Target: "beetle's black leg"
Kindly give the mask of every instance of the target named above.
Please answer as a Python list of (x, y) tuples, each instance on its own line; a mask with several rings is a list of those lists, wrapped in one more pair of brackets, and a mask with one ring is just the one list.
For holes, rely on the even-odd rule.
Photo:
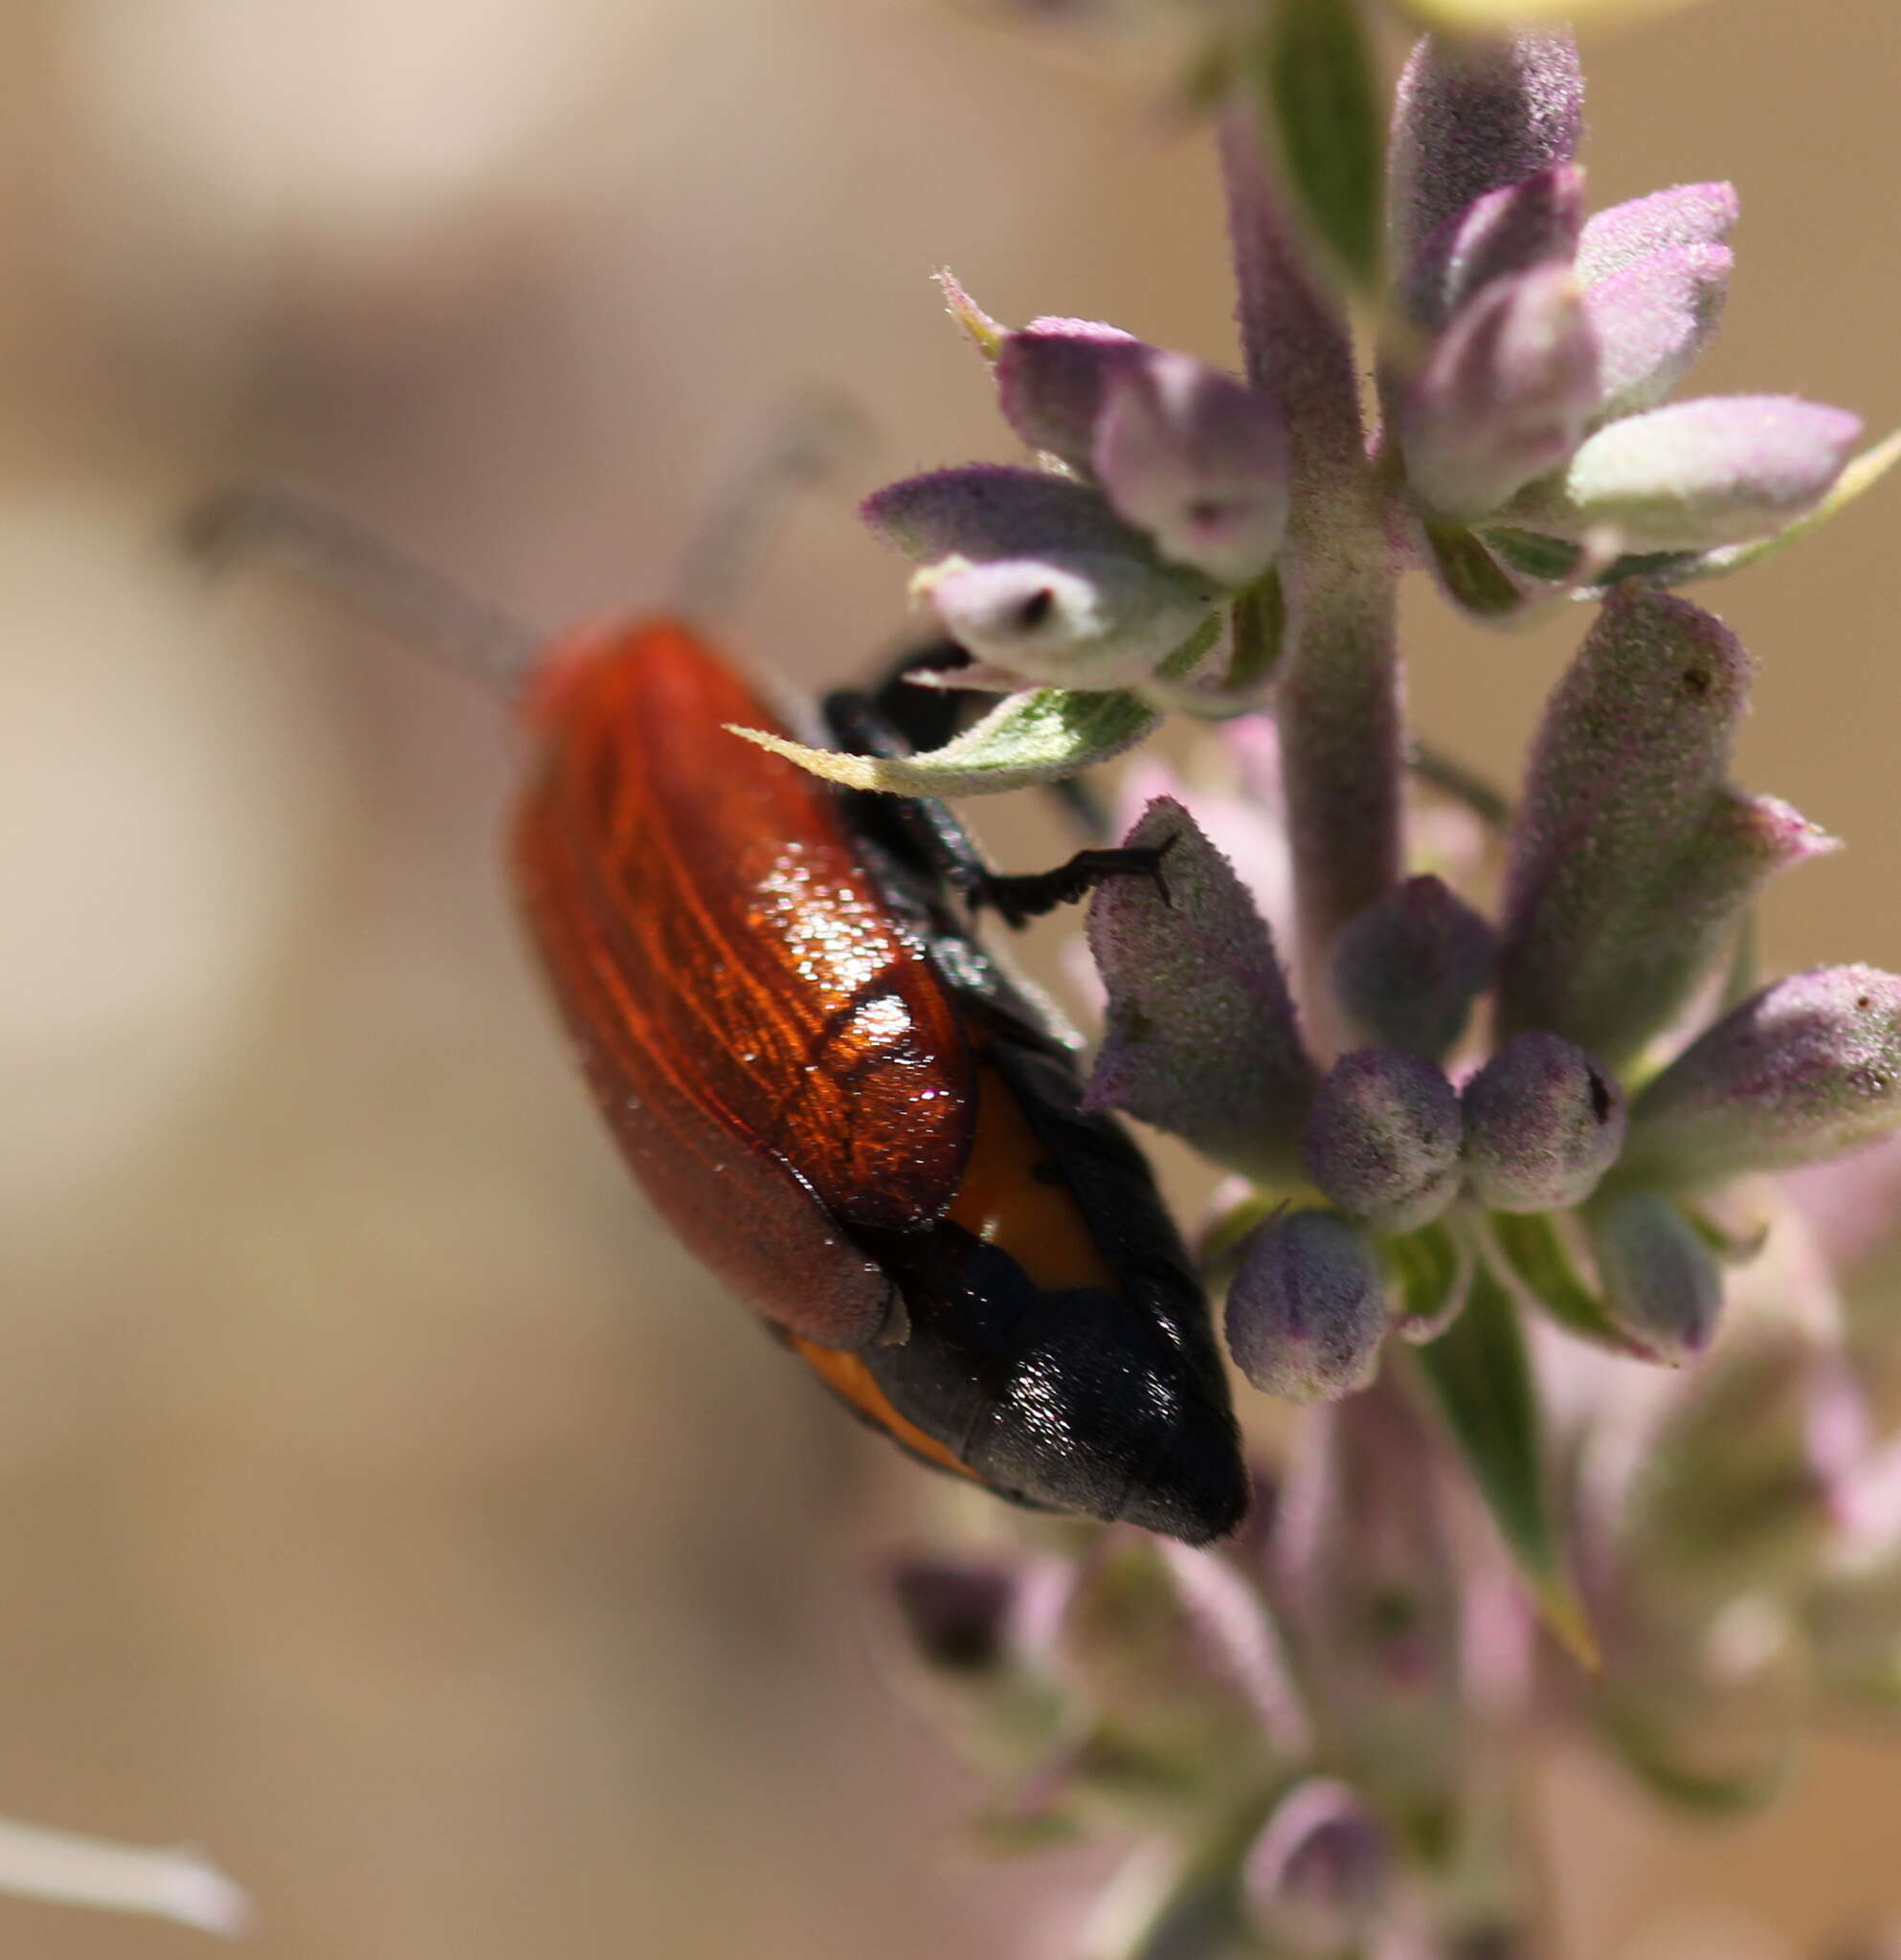
[(1171, 900), (1162, 863), (1174, 839), (1158, 846), (1085, 848), (1054, 869), (1035, 874), (988, 874), (973, 902), (989, 904), (1009, 925), (1018, 926), (1062, 904), (1079, 901), (1105, 880), (1120, 876), (1147, 877), (1165, 904)]
[(970, 655), (950, 640), (937, 640), (900, 655), (869, 692), (869, 704), (883, 727), (907, 746), (907, 751), (926, 751), (942, 746), (953, 737), (968, 719), (975, 696), (950, 688), (913, 684), (907, 677), (916, 672), (949, 673), (971, 664)]
[[(1031, 874), (1001, 874), (990, 869), (967, 830), (947, 805), (935, 800), (855, 792), (859, 820), (885, 845), (948, 883), (973, 909), (987, 905), (1013, 927), (1082, 898), (1107, 878), (1131, 875), (1149, 878), (1166, 902), (1168, 892), (1161, 866), (1168, 847), (1085, 848), (1052, 870)], [(851, 752), (897, 758), (913, 752), (908, 728), (894, 727), (882, 711), (882, 699), (839, 690), (826, 697), (822, 713), (836, 739)], [(929, 691), (909, 687), (900, 679), (886, 685), (913, 696)], [(907, 663), (938, 662), (937, 649)]]

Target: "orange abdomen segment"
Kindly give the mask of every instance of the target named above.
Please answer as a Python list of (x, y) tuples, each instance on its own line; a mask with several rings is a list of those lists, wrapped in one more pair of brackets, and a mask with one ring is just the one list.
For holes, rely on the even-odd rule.
[(829, 1388), (863, 1419), (883, 1432), (912, 1453), (938, 1467), (981, 1482), (975, 1472), (960, 1460), (949, 1443), (929, 1434), (897, 1411), (861, 1355), (833, 1348), (794, 1336), (791, 1345)]
[(659, 1209), (693, 1251), (762, 1313), (825, 1347), (856, 1347), (879, 1330), (890, 1306), (891, 1285), (841, 1228), (919, 1229), (942, 1215), (958, 1190), (974, 1124), (971, 1058), (954, 1005), (922, 949), (898, 926), (857, 853), (835, 795), (794, 766), (728, 735), (726, 724), (781, 727), (751, 687), (683, 626), (646, 622), (555, 654), (527, 711), (543, 751), (517, 815), (513, 858), (527, 922), (605, 1117)]

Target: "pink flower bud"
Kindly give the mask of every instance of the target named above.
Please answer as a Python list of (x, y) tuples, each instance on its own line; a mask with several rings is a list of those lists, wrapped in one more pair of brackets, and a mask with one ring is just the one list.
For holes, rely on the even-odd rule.
[(1334, 994), (1346, 1015), (1374, 1044), (1406, 1048), (1434, 1061), (1443, 1058), (1464, 1034), (1474, 999), (1492, 986), (1496, 968), (1496, 938), (1488, 922), (1434, 876), (1410, 878), (1351, 921), (1336, 944), (1331, 974)]
[(1118, 514), (1150, 537), (1160, 555), (1232, 587), (1249, 584), (1265, 570), (1280, 548), (1287, 513), (1287, 455), (1281, 419), (1267, 395), (1184, 354), (1152, 353), (1108, 377), (1091, 457), (1100, 486)]
[(1624, 1189), (1590, 1206), (1583, 1215), (1609, 1316), (1641, 1351), (1674, 1366), (1707, 1347), (1722, 1304), (1722, 1276), (1713, 1257), (1689, 1222), (1666, 1197), (1652, 1191)]
[(1305, 1211), (1281, 1217), (1261, 1228), (1246, 1244), (1226, 1304), (1226, 1337), (1235, 1361), (1255, 1388), (1297, 1401), (1335, 1400), (1366, 1387), (1375, 1376), (1387, 1320), (1379, 1260), (1371, 1239), (1346, 1218), (1327, 1211)]
[(1389, 164), (1389, 201), (1395, 262), (1408, 265), (1425, 239), (1485, 194), (1573, 158), (1582, 129), (1583, 82), (1575, 43), (1567, 33), (1523, 33), (1470, 40), (1429, 34), (1417, 42), (1398, 83)]
[(1565, 266), (1548, 265), (1487, 285), (1452, 320), (1400, 405), (1399, 431), (1409, 479), (1422, 504), (1441, 518), (1472, 522), (1499, 508), (1524, 485), (1556, 468), (1572, 454), (1599, 400), (1599, 353), (1581, 301)]
[(1283, 1177), (1298, 1165), (1298, 1141), (1314, 1087), (1315, 1072), (1302, 1040), (1287, 982), (1269, 931), (1226, 858), (1210, 844), (1179, 803), (1157, 797), (1124, 841), (1132, 846), (1167, 846), (1162, 870), (1166, 898), (1146, 879), (1117, 879), (1099, 887), (1089, 905), (1088, 942), (1108, 994), (1106, 1039), (1085, 1094), (1090, 1107), (1113, 1106), (1183, 1136), (1214, 1160), (1264, 1178)]
[(1586, 1199), (1619, 1155), (1626, 1125), (1624, 1099), (1616, 1080), (1575, 1045), (1554, 1036), (1531, 1033), (1510, 1039), (1467, 1084), (1463, 1095), (1465, 1164), (1474, 1197), (1492, 1211), (1532, 1213), (1570, 1207)]
[[(1681, 872), (1721, 810), (1731, 742), (1746, 700), (1751, 664), (1739, 644), (1714, 618), (1681, 599), (1631, 585), (1614, 591), (1549, 702), (1535, 740), (1523, 798), (1512, 826), (1501, 941), (1499, 1016), (1502, 1033), (1550, 1032), (1574, 1042), (1618, 1068), (1674, 1013), (1711, 944), (1712, 920), (1702, 916), (1687, 948), (1675, 937), (1691, 915), (1681, 906)], [(1659, 964), (1665, 939), (1678, 949)]]
[(1514, 513), (1537, 528), (1572, 538), (1595, 529), (1609, 530), (1631, 551), (1689, 550), (1744, 542), (1776, 533), (1815, 508), (1838, 479), (1861, 434), (1861, 419), (1846, 411), (1782, 396), (1707, 397), (1669, 405), (1610, 423), (1580, 445), (1558, 485), (1534, 489)]
[(1030, 448), (1053, 454), (1082, 472), (1090, 468), (1097, 423), (1111, 378), (1140, 364), (1152, 351), (1133, 336), (1103, 323), (1046, 319), (1003, 338), (995, 366), (999, 404), (1006, 420)]
[(860, 514), (881, 541), (924, 565), (957, 556), (978, 562), (1062, 553), (1142, 554), (1147, 550), (1138, 534), (1117, 520), (1091, 487), (1055, 475), (1000, 464), (978, 463), (934, 471), (887, 484), (865, 501)]
[(1420, 325), (1435, 332), (1472, 296), (1495, 278), (1519, 274), (1547, 263), (1570, 264), (1583, 219), (1584, 175), (1577, 166), (1564, 162), (1487, 193), (1446, 221), (1422, 246), (1407, 275), (1402, 299), (1409, 316)]
[(974, 564), (953, 559), (917, 578), (913, 590), (927, 600), (948, 636), (1002, 677), (1020, 676), (1021, 684), (1045, 683), (1082, 691), (1116, 691), (1141, 682), (1191, 636), (1205, 618), (1215, 597), (1211, 590), (1137, 556), (1082, 552), (1008, 558)]
[(1838, 1155), (1901, 1128), (1901, 979), (1864, 965), (1813, 970), (1777, 983), (1745, 1002), (1710, 1029), (1644, 1089), (1633, 1108), (1627, 1160), (1649, 1175), (1700, 1182), (1747, 1170), (1787, 1168)]
[(1599, 353), (1600, 416), (1606, 419), (1628, 415), (1665, 400), (1712, 339), (1719, 321), (1734, 258), (1726, 246), (1695, 243), (1653, 253), (1584, 289), (1583, 306)]
[(1314, 1097), (1303, 1142), (1303, 1159), (1315, 1185), (1341, 1210), (1383, 1235), (1407, 1233), (1440, 1215), (1458, 1191), (1461, 1132), (1459, 1098), (1437, 1066), (1405, 1049), (1367, 1049), (1340, 1058)]
[(1249, 1904), (1264, 1929), (1286, 1950), (1305, 1955), (1332, 1955), (1355, 1945), (1381, 1914), (1392, 1887), (1394, 1857), (1387, 1832), (1353, 1790), (1335, 1779), (1315, 1777), (1295, 1786), (1280, 1798), (1246, 1858), (1242, 1878)]
[(1737, 219), (1738, 202), (1733, 187), (1724, 182), (1673, 187), (1612, 207), (1592, 216), (1584, 225), (1576, 258), (1576, 274), (1587, 284), (1608, 278), (1649, 255), (1681, 247), (1723, 244)]

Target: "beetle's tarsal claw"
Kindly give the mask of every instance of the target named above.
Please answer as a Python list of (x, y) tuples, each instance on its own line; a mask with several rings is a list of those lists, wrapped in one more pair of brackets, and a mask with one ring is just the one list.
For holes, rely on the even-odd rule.
[(1128, 875), (1148, 879), (1164, 903), (1171, 902), (1160, 864), (1170, 845), (1083, 849), (1062, 864), (1040, 874), (986, 874), (973, 897), (973, 903), (989, 905), (1008, 924), (1016, 928), (1062, 904), (1077, 902), (1107, 880)]

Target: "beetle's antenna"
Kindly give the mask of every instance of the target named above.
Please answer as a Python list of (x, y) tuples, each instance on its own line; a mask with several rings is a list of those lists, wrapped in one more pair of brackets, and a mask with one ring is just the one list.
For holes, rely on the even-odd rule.
[(672, 610), (693, 620), (718, 616), (746, 586), (792, 492), (822, 479), (869, 439), (869, 422), (855, 404), (840, 393), (817, 390), (787, 406), (764, 444), (743, 458), (698, 524), (682, 557), (672, 589)]
[(320, 498), (261, 479), (240, 482), (215, 493), (187, 514), (179, 537), (188, 554), (214, 574), (254, 556), (265, 558), (336, 592), (376, 622), (414, 641), (434, 658), (502, 692), (512, 693), (527, 675), (545, 637), (380, 537), (369, 527)]

